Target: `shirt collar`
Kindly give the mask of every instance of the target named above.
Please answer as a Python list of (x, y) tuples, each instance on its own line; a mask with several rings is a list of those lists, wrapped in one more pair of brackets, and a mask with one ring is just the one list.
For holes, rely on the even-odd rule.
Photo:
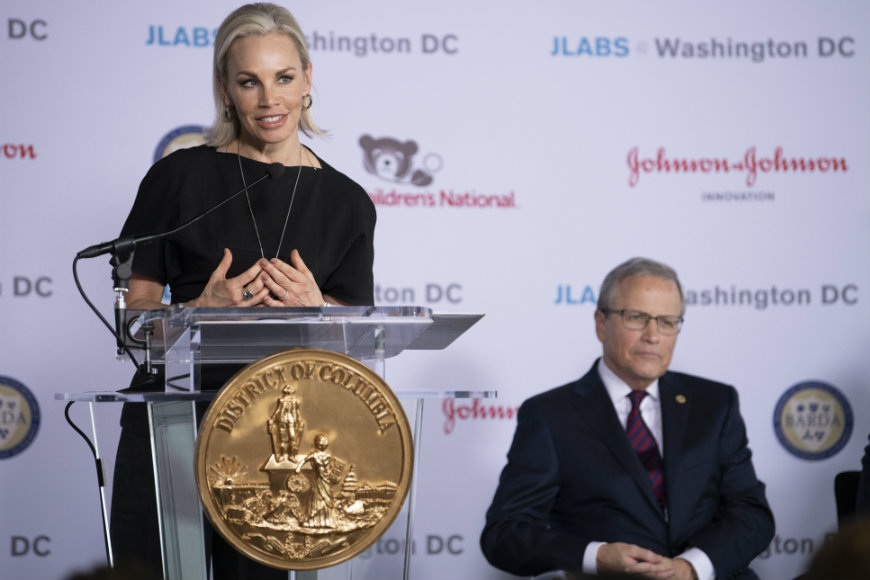
[[(614, 405), (624, 404), (623, 402), (628, 396), (632, 389), (607, 366), (602, 358), (600, 359), (597, 368), (600, 377)], [(657, 378), (646, 390), (648, 396), (655, 402), (659, 402), (659, 382)]]

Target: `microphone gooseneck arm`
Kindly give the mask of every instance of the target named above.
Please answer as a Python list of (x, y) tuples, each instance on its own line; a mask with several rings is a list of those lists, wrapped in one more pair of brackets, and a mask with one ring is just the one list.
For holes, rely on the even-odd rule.
[(277, 162), (268, 166), (267, 173), (247, 186), (234, 193), (210, 208), (169, 231), (159, 233), (135, 236), (121, 237), (111, 241), (93, 245), (77, 253), (78, 258), (91, 258), (110, 253), (114, 255), (133, 251), (136, 246), (148, 242), (170, 236), (188, 227), (211, 213), (266, 179), (277, 179), (284, 173), (285, 167)]
[(93, 245), (77, 253), (76, 260), (96, 257), (108, 253), (112, 254), (111, 262), (113, 266), (112, 276), (114, 284), (112, 289), (117, 293), (114, 304), (115, 320), (114, 334), (117, 342), (117, 351), (119, 355), (126, 351), (131, 357), (127, 344), (129, 339), (128, 330), (126, 295), (129, 289), (129, 280), (132, 274), (132, 263), (136, 246), (170, 236), (186, 228), (205, 217), (256, 185), (267, 179), (277, 179), (284, 173), (285, 167), (279, 163), (274, 163), (268, 166), (266, 174), (240, 190), (227, 197), (220, 202), (173, 229), (166, 232), (145, 235), (121, 237), (111, 241)]

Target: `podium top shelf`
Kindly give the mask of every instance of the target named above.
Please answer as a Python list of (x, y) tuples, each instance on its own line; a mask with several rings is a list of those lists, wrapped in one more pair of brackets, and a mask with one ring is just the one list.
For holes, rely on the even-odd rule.
[(483, 314), (436, 313), (427, 307), (415, 306), (335, 306), (311, 308), (200, 308), (175, 305), (166, 308), (139, 312), (130, 328), (132, 339), (143, 342), (148, 333), (152, 357), (156, 362), (173, 357), (181, 350), (196, 351), (199, 362), (249, 362), (283, 349), (295, 347), (320, 348), (344, 353), (358, 359), (393, 357), (405, 350), (436, 350), (445, 348), (481, 318)]

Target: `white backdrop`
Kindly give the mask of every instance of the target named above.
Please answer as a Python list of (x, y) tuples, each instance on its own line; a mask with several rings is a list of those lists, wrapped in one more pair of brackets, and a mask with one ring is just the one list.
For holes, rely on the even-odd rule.
[[(332, 135), (310, 143), (317, 154), (364, 185), (378, 205), (375, 271), (379, 304), (416, 304), (453, 312), (485, 312), (485, 318), (444, 352), (408, 352), (387, 363), (387, 379), (394, 389), (498, 389), (499, 399), (426, 407), (413, 578), (506, 578), (481, 556), (477, 540), (514, 429), (513, 412), (527, 396), (579, 377), (600, 352), (591, 319), (600, 281), (612, 265), (642, 254), (667, 262), (678, 270), (691, 300), (672, 368), (733, 383), (738, 389), (759, 476), (766, 482), (777, 525), (777, 538), (754, 566), (763, 577), (794, 577), (836, 525), (832, 477), (841, 470), (856, 469), (870, 429), (870, 271), (870, 32), (867, 2), (598, 3), (559, 2), (335, 2), (290, 3), (313, 46), (315, 117)], [(161, 140), (178, 127), (211, 123), (211, 34), (236, 1), (77, 2), (5, 0), (0, 15), (0, 395), (10, 397), (12, 381), (34, 393), (41, 415), (34, 441), (13, 453), (10, 433), (28, 429), (27, 417), (0, 413), (0, 576), (55, 579), (99, 563), (103, 555), (96, 476), (86, 446), (65, 423), (57, 392), (120, 388), (129, 382), (130, 364), (113, 361), (114, 341), (81, 301), (69, 270), (76, 250), (116, 236)], [(793, 385), (821, 380), (841, 393), (852, 413), (851, 436), (837, 453), (804, 446), (817, 459), (800, 458), (780, 444), (774, 428), (775, 405)], [(366, 171), (360, 138), (365, 135), (418, 144), (410, 172), (393, 180)], [(105, 315), (111, 315), (110, 267), (102, 258), (81, 264), (83, 284)], [(113, 458), (119, 408), (98, 408), (101, 453)], [(390, 559), (397, 543), (386, 536), (368, 555)], [(432, 179), (426, 186), (410, 181), (415, 169)], [(87, 426), (86, 408), (73, 408), (73, 417)]]

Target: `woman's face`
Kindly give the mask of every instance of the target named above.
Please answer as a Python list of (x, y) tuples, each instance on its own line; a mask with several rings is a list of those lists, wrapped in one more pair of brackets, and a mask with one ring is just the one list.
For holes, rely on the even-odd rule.
[(240, 139), (259, 148), (268, 145), (281, 144), (289, 139), (296, 143), (303, 97), (311, 92), (311, 66), (303, 70), (300, 57), (293, 41), (286, 34), (274, 33), (264, 36), (253, 35), (236, 39), (231, 45), (227, 55), (227, 77), (220, 79), (225, 103), (235, 108), (241, 127)]

